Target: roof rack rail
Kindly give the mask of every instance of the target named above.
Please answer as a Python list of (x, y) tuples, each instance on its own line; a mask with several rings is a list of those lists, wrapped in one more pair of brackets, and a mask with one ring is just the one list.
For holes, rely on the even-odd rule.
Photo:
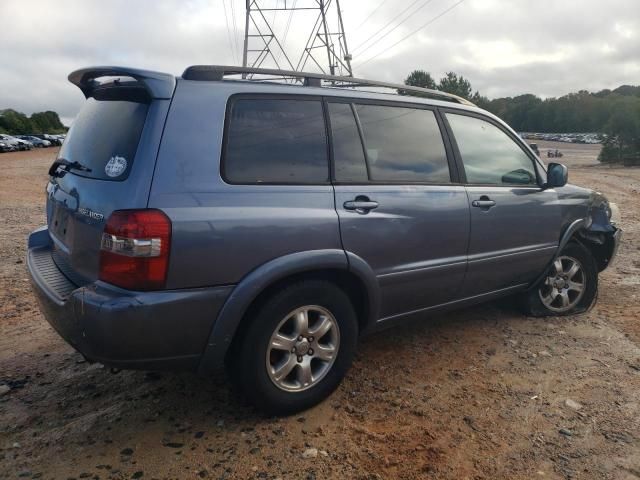
[[(447, 100), (470, 106), (475, 106), (472, 102), (453, 94), (436, 90), (406, 85), (357, 78), (287, 70), (231, 66), (209, 65), (195, 65), (187, 68), (181, 77), (186, 80), (213, 81), (223, 81), (225, 76), (240, 75), (245, 79), (247, 75), (265, 75), (273, 77), (291, 78), (301, 81), (304, 86), (313, 86), (318, 87), (322, 86), (322, 82), (330, 82), (330, 87), (375, 87), (393, 89), (397, 91), (403, 91), (419, 93), (429, 97)], [(265, 79), (253, 79), (253, 81), (265, 81)]]

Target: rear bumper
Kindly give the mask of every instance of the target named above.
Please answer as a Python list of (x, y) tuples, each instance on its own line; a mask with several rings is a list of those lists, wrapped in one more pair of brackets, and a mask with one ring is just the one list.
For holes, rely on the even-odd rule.
[(220, 309), (231, 292), (232, 286), (150, 292), (136, 292), (124, 290), (99, 281), (80, 287), (74, 284), (61, 272), (53, 261), (51, 240), (46, 229), (40, 229), (30, 235), (27, 262), (34, 291), (44, 316), (61, 337), (88, 359), (118, 368), (196, 370), (214, 322)]

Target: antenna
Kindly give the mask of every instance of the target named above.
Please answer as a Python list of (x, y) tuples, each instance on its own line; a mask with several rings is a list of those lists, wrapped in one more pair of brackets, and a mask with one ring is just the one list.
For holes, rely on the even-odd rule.
[[(246, 0), (245, 30), (243, 56), (243, 67), (259, 68), (263, 65), (285, 70), (302, 71), (309, 65), (323, 74), (353, 77), (351, 65), (352, 56), (349, 54), (340, 7), (339, 0)], [(296, 24), (301, 21), (310, 26), (310, 32), (304, 47), (297, 52), (285, 45), (287, 37), (292, 23)], [(283, 17), (287, 17), (283, 31), (278, 34), (276, 26), (284, 22)]]

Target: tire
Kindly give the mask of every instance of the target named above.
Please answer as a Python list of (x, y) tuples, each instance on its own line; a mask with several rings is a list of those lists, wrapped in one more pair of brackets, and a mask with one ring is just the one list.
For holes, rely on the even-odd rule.
[[(587, 248), (576, 242), (570, 242), (561, 252), (554, 264), (550, 267), (541, 281), (525, 293), (523, 301), (525, 313), (530, 316), (538, 317), (551, 316), (562, 316), (578, 314), (586, 311), (596, 302), (598, 287), (598, 272), (595, 260)], [(578, 270), (572, 273), (573, 265), (578, 265)], [(577, 287), (582, 283), (582, 288)], [(561, 272), (557, 271), (561, 266)]]
[[(238, 346), (232, 350), (233, 358), (229, 359), (231, 379), (244, 397), (258, 409), (268, 414), (281, 415), (291, 414), (308, 408), (320, 402), (335, 390), (350, 367), (357, 347), (358, 325), (354, 308), (348, 296), (331, 282), (319, 280), (305, 280), (289, 286), (265, 301), (240, 338)], [(304, 329), (304, 316), (308, 319), (308, 329)]]

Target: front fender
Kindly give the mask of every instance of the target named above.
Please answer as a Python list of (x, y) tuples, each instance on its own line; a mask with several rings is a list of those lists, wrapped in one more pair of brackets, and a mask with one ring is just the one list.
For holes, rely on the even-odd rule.
[(208, 339), (198, 370), (200, 374), (209, 374), (223, 366), (225, 357), (240, 323), (246, 311), (259, 294), (275, 282), (289, 276), (316, 270), (349, 270), (358, 276), (366, 287), (369, 304), (367, 324), (371, 323), (370, 318), (377, 315), (378, 311), (377, 305), (379, 298), (375, 277), (369, 266), (364, 261), (353, 255), (349, 256), (343, 250), (335, 249), (328, 249), (299, 252), (293, 253), (270, 261), (260, 266), (245, 276), (234, 289), (222, 308), (214, 324)]
[(573, 221), (564, 231), (561, 237), (557, 248), (553, 256), (545, 268), (535, 280), (529, 285), (528, 289), (535, 288), (544, 277), (546, 276), (549, 269), (553, 264), (574, 235), (574, 234), (588, 226), (588, 222), (587, 218), (581, 218)]

